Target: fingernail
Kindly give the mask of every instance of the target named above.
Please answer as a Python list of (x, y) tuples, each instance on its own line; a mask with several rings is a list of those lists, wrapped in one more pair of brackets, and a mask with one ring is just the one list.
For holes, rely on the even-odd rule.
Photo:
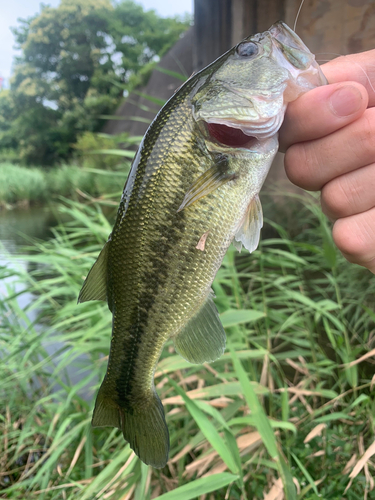
[(337, 116), (342, 117), (348, 116), (355, 113), (360, 109), (362, 100), (362, 96), (358, 89), (350, 85), (346, 85), (333, 93), (330, 99), (330, 103), (333, 111)]

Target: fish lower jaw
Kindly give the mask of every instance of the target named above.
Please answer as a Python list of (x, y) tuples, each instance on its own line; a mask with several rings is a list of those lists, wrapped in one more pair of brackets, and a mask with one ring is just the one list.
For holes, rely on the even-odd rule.
[(208, 123), (219, 125), (224, 125), (230, 128), (237, 129), (247, 136), (256, 138), (257, 139), (263, 139), (271, 137), (279, 130), (284, 119), (285, 109), (283, 109), (275, 115), (268, 117), (259, 117), (255, 120), (224, 120), (213, 118), (215, 119), (207, 120)]

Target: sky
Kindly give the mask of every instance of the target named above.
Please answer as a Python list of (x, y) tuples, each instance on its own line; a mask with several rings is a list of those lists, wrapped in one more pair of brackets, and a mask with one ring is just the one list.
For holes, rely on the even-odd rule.
[[(40, 0), (0, 0), (0, 77), (5, 78), (5, 87), (7, 87), (9, 78), (11, 74), (12, 61), (16, 52), (13, 48), (14, 42), (14, 37), (9, 27), (17, 26), (17, 19), (29, 17), (40, 11)], [(181, 14), (188, 12), (192, 14), (193, 10), (193, 0), (134, 0), (141, 4), (146, 10), (153, 9), (163, 16)], [(55, 7), (59, 5), (60, 0), (44, 0), (42, 3)]]

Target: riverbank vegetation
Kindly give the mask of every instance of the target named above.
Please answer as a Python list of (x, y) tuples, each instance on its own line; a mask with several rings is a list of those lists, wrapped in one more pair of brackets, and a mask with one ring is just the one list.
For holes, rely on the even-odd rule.
[(0, 162), (0, 208), (27, 207), (56, 201), (61, 196), (77, 200), (92, 197), (105, 197), (121, 193), (123, 184), (130, 167), (130, 162), (134, 154), (134, 148), (140, 141), (142, 137), (130, 137), (126, 134), (111, 136), (105, 134), (86, 132), (79, 139), (75, 147), (75, 163), (56, 166), (52, 168), (42, 167), (28, 167), (15, 164), (11, 162)]
[[(121, 183), (124, 177), (124, 173), (108, 177), (105, 171), (85, 169), (75, 165), (65, 165), (49, 170), (34, 168), (28, 168), (7, 163), (0, 163), (0, 208), (11, 208), (15, 206), (27, 208), (31, 205), (38, 205), (54, 201), (61, 196), (77, 199), (81, 199), (90, 196), (99, 197), (118, 192), (120, 194), (122, 188)], [(124, 169), (126, 175), (127, 164)]]
[[(228, 347), (224, 355), (212, 365), (191, 365), (175, 354), (170, 341), (164, 351), (154, 379), (164, 405), (171, 439), (170, 461), (163, 470), (153, 470), (140, 462), (115, 428), (91, 429), (90, 421), (96, 392), (105, 372), (110, 340), (111, 316), (105, 303), (75, 304), (82, 282), (111, 229), (114, 211), (108, 221), (101, 210), (108, 201), (84, 203), (65, 201), (59, 208), (71, 221), (54, 229), (54, 238), (47, 242), (36, 241), (29, 250), (27, 271), (21, 268), (12, 279), (18, 279), (34, 297), (26, 309), (20, 309), (14, 282), (4, 281), (1, 290), (0, 358), (7, 361), (0, 364), (0, 401), (0, 497), (11, 499), (71, 500), (111, 499), (159, 500), (284, 499), (328, 500), (372, 498), (374, 485), (374, 385), (375, 279), (368, 271), (347, 263), (335, 249), (327, 223), (314, 199), (293, 197), (272, 212), (265, 202), (265, 214), (272, 213), (258, 250), (251, 255), (230, 249), (214, 282), (215, 300), (227, 333)], [(76, 380), (70, 380), (67, 368), (76, 367)], [(286, 212), (299, 214), (288, 225)], [(9, 278), (10, 270), (0, 267), (2, 278)]]

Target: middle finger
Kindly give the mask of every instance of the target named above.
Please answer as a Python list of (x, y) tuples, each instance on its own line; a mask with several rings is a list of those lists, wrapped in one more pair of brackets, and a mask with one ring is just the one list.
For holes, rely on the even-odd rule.
[[(285, 156), (285, 166), (287, 174), (291, 181), (302, 188), (314, 191), (319, 190), (328, 182), (334, 178), (363, 166), (369, 165), (375, 161), (375, 108), (368, 108), (358, 120), (327, 136), (313, 141), (295, 144), (288, 149)], [(300, 165), (304, 165), (303, 170)]]

